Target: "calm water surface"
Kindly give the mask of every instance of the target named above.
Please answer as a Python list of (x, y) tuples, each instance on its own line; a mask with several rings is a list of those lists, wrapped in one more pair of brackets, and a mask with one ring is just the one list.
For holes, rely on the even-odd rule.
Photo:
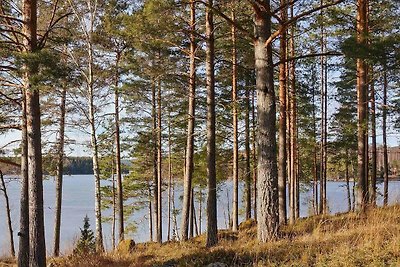
[[(61, 251), (67, 253), (72, 250), (74, 244), (79, 237), (80, 229), (83, 224), (83, 219), (87, 214), (90, 219), (91, 227), (94, 231), (94, 177), (91, 175), (75, 175), (64, 177), (63, 191), (63, 199), (61, 233)], [(44, 181), (44, 201), (46, 246), (49, 253), (51, 252), (53, 236), (55, 205), (55, 183), (53, 178)], [(343, 212), (347, 211), (347, 196), (345, 182), (327, 182), (327, 189), (328, 205), (331, 213)], [(219, 228), (227, 228), (228, 216), (231, 205), (232, 189), (232, 183), (228, 181), (219, 185), (218, 196), (218, 224)], [(134, 212), (129, 221), (135, 224), (137, 228), (136, 232), (128, 234), (137, 242), (149, 241), (148, 213), (148, 209), (144, 208)], [(16, 243), (18, 242), (17, 233), (19, 229), (19, 208), (20, 186), (18, 181), (12, 180), (7, 185), (10, 201), (15, 239)], [(0, 196), (0, 255), (8, 255), (8, 233), (6, 223), (5, 205), (2, 193)], [(301, 194), (301, 216), (308, 216), (311, 209), (310, 201), (312, 192), (305, 187)], [(389, 200), (391, 204), (400, 201), (400, 181), (391, 181), (389, 185)], [(111, 223), (103, 223), (103, 230), (104, 237), (107, 248), (111, 247)], [(165, 191), (164, 194), (163, 217), (164, 219), (163, 225), (163, 238), (166, 239), (167, 235), (167, 196)], [(182, 191), (182, 187), (178, 184), (175, 191), (175, 208), (180, 211)], [(206, 199), (204, 196), (202, 207), (202, 215), (201, 230), (204, 231), (206, 222), (205, 213)], [(244, 204), (240, 208), (240, 221), (244, 216)], [(102, 215), (110, 216), (111, 212), (107, 209)], [(196, 208), (197, 216), (199, 216), (199, 203), (196, 203)], [(378, 184), (378, 191), (382, 192), (383, 184)], [(239, 199), (242, 199), (243, 193), (242, 187), (239, 193)], [(380, 194), (378, 198), (378, 203), (382, 205), (382, 198)], [(177, 220), (179, 229), (180, 217), (178, 213)]]

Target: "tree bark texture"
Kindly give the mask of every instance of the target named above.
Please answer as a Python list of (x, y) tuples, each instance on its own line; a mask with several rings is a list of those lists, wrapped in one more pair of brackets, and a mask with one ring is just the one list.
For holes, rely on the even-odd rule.
[(190, 3), (190, 28), (191, 32), (190, 37), (190, 54), (189, 58), (190, 62), (189, 71), (189, 84), (188, 107), (188, 120), (187, 129), (186, 152), (185, 168), (184, 177), (184, 191), (182, 208), (181, 237), (182, 241), (186, 241), (188, 238), (188, 230), (189, 208), (190, 204), (189, 199), (190, 192), (192, 187), (193, 167), (194, 139), (195, 115), (195, 105), (196, 73), (196, 66), (195, 62), (196, 44), (195, 34), (196, 26), (195, 28), (196, 20), (196, 12), (195, 1), (191, 0)]
[(278, 184), (277, 161), (276, 156), (277, 152), (276, 141), (276, 119), (275, 96), (273, 76), (272, 47), (270, 43), (266, 45), (266, 41), (271, 35), (271, 24), (270, 5), (269, 1), (262, 1), (262, 7), (258, 4), (254, 5), (255, 17), (255, 38), (254, 42), (257, 98), (258, 132), (258, 152), (257, 199), (257, 229), (258, 239), (262, 242), (266, 242), (277, 238), (279, 226), (278, 195)]
[(384, 181), (383, 200), (384, 206), (387, 206), (388, 202), (388, 192), (389, 170), (388, 158), (387, 139), (387, 112), (388, 108), (387, 101), (387, 90), (388, 86), (387, 73), (386, 67), (385, 65), (384, 73), (383, 94), (383, 121), (382, 125), (383, 141), (383, 156), (384, 162), (383, 160)]
[(28, 158), (27, 151), (28, 153), (27, 140), (26, 103), (25, 89), (22, 92), (22, 103), (21, 126), (22, 131), (21, 142), (21, 187), (20, 210), (20, 229), (18, 234), (19, 238), (18, 259), (18, 266), (21, 267), (28, 266), (29, 262), (29, 206), (28, 165)]
[[(286, 83), (287, 79), (286, 74), (286, 61), (287, 39), (286, 28), (282, 33), (280, 37), (280, 59), (281, 63), (279, 65), (279, 127), (278, 140), (279, 144), (278, 163), (278, 175), (279, 209), (279, 218), (280, 224), (286, 224), (287, 220), (286, 199), (286, 192), (287, 170), (286, 137), (286, 98), (287, 98), (286, 94), (287, 88)], [(281, 10), (281, 15), (280, 17), (283, 24), (287, 19), (287, 7)], [(286, 6), (286, 0), (281, 0), (281, 6)]]
[(157, 172), (158, 184), (157, 182), (158, 188), (157, 192), (158, 194), (158, 206), (157, 204), (158, 209), (157, 228), (156, 237), (158, 243), (162, 243), (162, 108), (161, 104), (162, 99), (161, 92), (161, 82), (159, 79), (158, 84), (158, 94), (157, 99), (158, 103), (157, 122)]
[[(357, 95), (358, 117), (358, 121), (357, 125), (358, 131), (358, 170), (357, 201), (358, 209), (362, 212), (364, 212), (366, 207), (368, 191), (367, 184), (368, 178), (366, 172), (366, 166), (367, 162), (366, 157), (366, 146), (367, 112), (366, 106), (367, 98), (367, 64), (365, 60), (361, 58), (357, 58)], [(367, 0), (357, 0), (357, 43), (361, 45), (366, 45), (367, 23)]]
[(212, 9), (213, 5), (213, 0), (207, 0), (208, 6), (206, 12), (206, 41), (207, 45), (206, 56), (206, 77), (207, 99), (207, 175), (208, 198), (207, 203), (207, 223), (206, 242), (206, 246), (209, 247), (216, 245), (218, 241), (217, 232), (217, 208), (216, 185), (216, 170), (215, 165), (216, 159), (215, 136), (215, 84), (214, 61), (215, 57), (214, 38), (214, 30), (213, 13)]
[[(38, 72), (38, 67), (36, 63), (31, 64), (27, 64), (23, 66), (24, 76), (24, 88), (26, 104), (27, 146), (28, 185), (29, 191), (28, 197), (29, 201), (29, 267), (42, 267), (46, 266), (46, 251), (44, 235), (43, 189), (42, 157), (41, 146), (41, 133), (40, 110), (39, 91), (36, 85), (32, 83), (31, 78)], [(23, 23), (23, 32), (26, 37), (24, 40), (25, 53), (34, 53), (38, 50), (37, 43), (37, 0), (24, 0), (22, 4)]]
[(124, 218), (123, 195), (122, 177), (121, 168), (121, 158), (120, 135), (120, 130), (119, 107), (119, 78), (120, 80), (119, 69), (120, 55), (121, 54), (117, 53), (116, 60), (115, 86), (114, 91), (114, 105), (115, 137), (115, 165), (116, 175), (117, 189), (118, 211), (118, 239), (120, 243), (124, 239)]
[(64, 144), (65, 126), (66, 104), (66, 86), (64, 83), (61, 93), (60, 107), (59, 130), (59, 135), (57, 157), (56, 184), (56, 203), (55, 220), (54, 229), (53, 252), (53, 256), (58, 257), (59, 256), (60, 240), (61, 216), (62, 200), (63, 178), (63, 172), (64, 150)]
[(374, 206), (376, 205), (376, 190), (377, 168), (377, 146), (376, 139), (376, 112), (375, 95), (375, 91), (373, 74), (373, 70), (371, 67), (370, 74), (370, 91), (371, 113), (371, 138), (372, 142), (371, 151), (371, 173), (370, 192), (369, 197), (370, 195), (370, 201), (373, 207)]
[(245, 98), (245, 154), (245, 176), (246, 208), (245, 212), (246, 214), (246, 219), (250, 219), (251, 217), (251, 179), (250, 156), (250, 116), (250, 84), (248, 83), (248, 79), (246, 79)]
[[(237, 94), (237, 60), (236, 35), (236, 31), (234, 26), (231, 27), (232, 49), (232, 114), (233, 136), (233, 171), (232, 175), (233, 183), (233, 198), (232, 231), (238, 231), (238, 222), (239, 204), (238, 193), (239, 189), (238, 178), (238, 144), (238, 127)], [(232, 20), (235, 21), (235, 14), (232, 10)]]

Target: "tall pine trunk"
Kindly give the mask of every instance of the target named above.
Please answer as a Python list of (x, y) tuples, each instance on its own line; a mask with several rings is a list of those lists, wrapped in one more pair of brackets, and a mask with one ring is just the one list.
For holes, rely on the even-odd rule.
[(255, 18), (255, 38), (254, 42), (257, 98), (258, 126), (258, 152), (257, 199), (257, 228), (258, 238), (262, 243), (277, 238), (279, 226), (278, 195), (278, 184), (277, 161), (276, 156), (277, 152), (276, 141), (276, 118), (275, 95), (273, 77), (273, 73), (272, 48), (271, 43), (266, 44), (267, 39), (271, 36), (271, 28), (270, 1), (262, 1), (262, 7), (258, 4), (254, 4)]
[(158, 152), (157, 148), (158, 144), (157, 139), (157, 125), (156, 102), (156, 84), (154, 79), (152, 82), (152, 100), (151, 98), (152, 104), (152, 125), (153, 155), (153, 187), (154, 209), (154, 215), (156, 236), (156, 240), (157, 242), (158, 222), (158, 187), (158, 166), (157, 162), (158, 158)]
[[(290, 103), (289, 107), (290, 111), (290, 124), (289, 122), (290, 130), (290, 163), (289, 167), (290, 173), (290, 186), (289, 190), (290, 194), (290, 213), (289, 220), (292, 225), (298, 216), (298, 202), (299, 198), (297, 165), (297, 124), (297, 104), (295, 68), (295, 61), (293, 60), (289, 62), (289, 77), (290, 89), (289, 93)], [(290, 43), (289, 47), (290, 51), (290, 55), (293, 59), (295, 55), (294, 33), (295, 35), (294, 25), (292, 25), (290, 33)], [(291, 6), (291, 17), (293, 17), (293, 6)]]
[(246, 215), (246, 219), (250, 219), (251, 217), (251, 180), (250, 157), (250, 152), (251, 154), (250, 147), (250, 87), (249, 89), (250, 84), (248, 83), (248, 79), (246, 79), (245, 98), (245, 184), (246, 192), (245, 190), (246, 196), (246, 207), (245, 211)]
[(252, 109), (251, 107), (252, 113), (252, 158), (253, 166), (252, 170), (253, 176), (253, 198), (254, 196), (253, 205), (254, 217), (257, 221), (257, 168), (257, 162), (256, 133), (256, 118), (255, 111), (256, 107), (255, 102), (255, 98), (256, 90), (252, 88), (251, 96), (252, 94)]
[(123, 195), (122, 179), (121, 166), (121, 159), (120, 136), (120, 130), (119, 107), (119, 81), (120, 77), (119, 72), (120, 53), (117, 53), (116, 58), (116, 66), (114, 96), (114, 105), (115, 141), (115, 164), (117, 188), (118, 212), (118, 217), (119, 229), (118, 236), (119, 242), (124, 240), (124, 218)]
[[(321, 121), (321, 139), (320, 162), (320, 194), (319, 213), (323, 214), (327, 213), (327, 198), (326, 194), (327, 168), (327, 71), (326, 56), (322, 55), (321, 58)], [(321, 40), (320, 38), (321, 46), (321, 53), (326, 53), (326, 38), (325, 27), (324, 23), (321, 23)], [(321, 0), (321, 5), (323, 5), (325, 1)], [(321, 10), (321, 14), (323, 17), (324, 12)]]
[(162, 120), (161, 91), (161, 82), (159, 79), (158, 84), (158, 93), (157, 100), (158, 104), (157, 115), (157, 175), (158, 181), (157, 185), (158, 187), (157, 191), (158, 195), (158, 204), (157, 206), (158, 210), (157, 214), (158, 216), (157, 221), (157, 225), (156, 238), (158, 243), (162, 243), (162, 125), (161, 127)]
[(189, 79), (188, 110), (187, 140), (186, 141), (186, 158), (185, 162), (184, 183), (184, 191), (182, 209), (181, 237), (182, 241), (186, 241), (188, 238), (188, 226), (189, 214), (190, 202), (189, 198), (191, 189), (192, 188), (193, 166), (194, 140), (195, 114), (195, 99), (196, 77), (196, 66), (195, 62), (196, 42), (195, 35), (196, 13), (195, 0), (190, 0), (190, 8), (191, 12), (190, 17), (190, 28), (191, 32), (190, 37), (190, 54), (189, 58), (190, 62)]
[(206, 12), (206, 41), (207, 45), (206, 54), (206, 77), (207, 99), (207, 178), (208, 182), (207, 219), (206, 246), (209, 247), (216, 245), (218, 241), (217, 232), (217, 208), (216, 185), (216, 169), (215, 165), (216, 161), (215, 134), (215, 84), (214, 61), (215, 57), (214, 38), (214, 30), (213, 13), (212, 9), (213, 5), (213, 0), (208, 0), (207, 2), (208, 6)]
[(383, 80), (384, 78), (383, 87), (383, 122), (382, 126), (383, 146), (383, 162), (384, 178), (383, 203), (385, 207), (388, 203), (388, 192), (389, 170), (388, 158), (387, 139), (387, 108), (388, 110), (387, 101), (387, 90), (388, 86), (387, 73), (386, 64), (384, 67), (384, 75)]
[(168, 222), (167, 229), (167, 240), (170, 241), (171, 235), (171, 216), (172, 188), (172, 152), (171, 131), (171, 117), (169, 112), (168, 117), (168, 219), (167, 224)]
[[(286, 199), (286, 188), (287, 172), (286, 135), (286, 98), (287, 98), (286, 94), (287, 88), (286, 83), (287, 79), (286, 74), (286, 65), (287, 65), (285, 61), (287, 57), (286, 53), (287, 47), (287, 39), (286, 28), (282, 33), (280, 39), (280, 53), (279, 76), (279, 142), (278, 164), (279, 166), (278, 170), (279, 210), (279, 218), (280, 224), (286, 224), (287, 220)], [(281, 19), (283, 24), (287, 19), (287, 13), (286, 0), (281, 0), (281, 6), (286, 6), (281, 11)]]
[[(317, 128), (316, 107), (316, 94), (315, 89), (316, 88), (312, 87), (312, 100), (313, 108), (312, 112), (313, 124), (313, 136), (314, 140), (313, 151), (313, 201), (314, 215), (318, 214), (319, 205), (318, 207), (318, 172), (317, 155), (317, 151), (318, 147), (317, 142)], [(312, 76), (313, 74), (312, 81), (316, 80), (314, 74), (315, 76), (315, 72), (313, 70)]]
[(376, 112), (375, 93), (373, 68), (371, 68), (370, 75), (371, 78), (370, 83), (370, 91), (371, 97), (370, 95), (371, 109), (371, 137), (372, 141), (371, 154), (371, 172), (370, 193), (370, 201), (373, 207), (374, 206), (376, 205), (376, 190), (377, 168), (377, 154), (376, 131)]
[(61, 216), (62, 199), (63, 177), (64, 146), (65, 121), (66, 107), (66, 85), (64, 84), (62, 89), (61, 96), (60, 107), (59, 130), (59, 135), (57, 156), (56, 185), (56, 205), (54, 231), (53, 250), (53, 254), (56, 258), (59, 256), (60, 240)]
[(19, 238), (18, 259), (18, 267), (28, 266), (29, 262), (29, 204), (28, 165), (28, 159), (27, 136), (26, 105), (25, 88), (22, 91), (22, 101), (21, 128), (22, 132), (21, 141), (21, 186), (20, 209), (20, 229), (18, 234)]
[[(43, 193), (42, 153), (41, 148), (41, 129), (39, 91), (37, 85), (33, 84), (31, 79), (38, 71), (38, 67), (36, 63), (31, 64), (25, 64), (23, 67), (24, 77), (23, 81), (25, 94), (26, 106), (27, 154), (28, 184), (29, 192), (28, 196), (29, 202), (29, 266), (46, 266), (46, 254), (44, 228)], [(26, 53), (34, 54), (38, 50), (37, 43), (37, 0), (24, 0), (22, 3), (23, 26), (24, 40), (24, 48)]]
[[(357, 58), (357, 95), (358, 117), (358, 121), (357, 125), (358, 131), (358, 170), (357, 201), (358, 209), (362, 212), (364, 212), (366, 207), (368, 191), (367, 184), (368, 178), (366, 172), (367, 161), (366, 158), (366, 147), (367, 111), (366, 107), (367, 97), (367, 62), (362, 58)], [(366, 45), (367, 25), (367, 0), (357, 0), (357, 43), (360, 45)]]
[[(236, 39), (236, 31), (234, 26), (231, 27), (232, 49), (232, 113), (233, 137), (233, 171), (232, 175), (233, 183), (233, 198), (232, 231), (238, 231), (238, 212), (239, 214), (238, 201), (239, 203), (238, 196), (239, 187), (238, 180), (238, 125), (237, 102), (237, 62)], [(232, 10), (232, 20), (235, 21), (235, 14)]]

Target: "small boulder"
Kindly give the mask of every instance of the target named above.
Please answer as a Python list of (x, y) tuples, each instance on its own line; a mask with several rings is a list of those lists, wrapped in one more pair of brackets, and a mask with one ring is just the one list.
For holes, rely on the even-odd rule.
[(239, 230), (248, 230), (256, 226), (257, 223), (256, 222), (254, 219), (249, 219), (247, 220), (242, 222), (239, 226)]
[(132, 253), (134, 249), (136, 244), (135, 244), (134, 240), (130, 239), (125, 239), (118, 244), (117, 248), (117, 252), (123, 254), (127, 254)]

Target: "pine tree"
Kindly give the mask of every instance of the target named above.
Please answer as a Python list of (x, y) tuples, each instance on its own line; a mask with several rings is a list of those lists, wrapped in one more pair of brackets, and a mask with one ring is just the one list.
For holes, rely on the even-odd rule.
[(84, 223), (83, 228), (84, 229), (80, 228), (81, 235), (73, 252), (75, 254), (85, 254), (94, 253), (96, 250), (96, 243), (94, 233), (90, 228), (89, 218), (86, 214), (83, 221)]

